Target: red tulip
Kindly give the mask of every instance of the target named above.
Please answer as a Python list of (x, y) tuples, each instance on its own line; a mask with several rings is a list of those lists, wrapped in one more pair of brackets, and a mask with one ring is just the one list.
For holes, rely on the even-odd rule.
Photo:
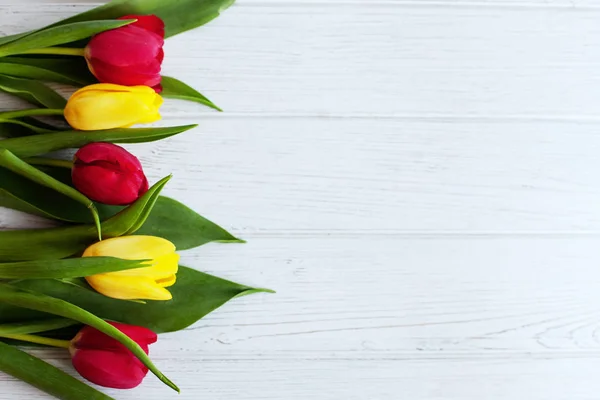
[[(147, 374), (148, 370), (129, 350), (116, 340), (90, 326), (86, 326), (79, 332), (71, 342), (70, 351), (73, 365), (80, 375), (93, 383), (105, 387), (120, 389), (130, 389), (138, 386)], [(109, 323), (131, 338), (148, 354), (149, 345), (157, 341), (157, 335), (147, 328), (110, 322)]]
[(129, 15), (119, 19), (137, 19), (137, 22), (115, 29), (103, 32), (93, 37), (85, 49), (85, 57), (91, 72), (101, 83), (110, 83), (128, 86), (143, 85), (153, 87), (160, 93), (161, 71), (161, 66), (164, 56), (163, 50), (165, 30), (164, 22), (155, 15), (142, 16)]
[(132, 203), (148, 191), (148, 182), (142, 169), (142, 165), (137, 158), (122, 147), (109, 143), (98, 142), (89, 144), (81, 148), (75, 155), (74, 163), (72, 171), (72, 180), (75, 187), (82, 193), (92, 200), (109, 205), (127, 205)]

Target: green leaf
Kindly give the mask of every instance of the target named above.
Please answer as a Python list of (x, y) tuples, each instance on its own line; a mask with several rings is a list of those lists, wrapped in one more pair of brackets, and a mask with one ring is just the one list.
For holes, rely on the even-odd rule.
[(63, 149), (81, 147), (89, 143), (96, 142), (127, 143), (140, 143), (156, 141), (187, 131), (198, 125), (186, 125), (184, 126), (158, 128), (127, 128), (107, 130), (91, 131), (69, 131), (19, 138), (7, 139), (2, 141), (2, 147), (10, 151), (14, 154), (22, 158), (35, 156)]
[[(66, 258), (82, 251), (97, 240), (97, 233), (93, 224), (54, 228), (5, 231), (0, 231), (0, 262), (8, 262)], [(134, 203), (113, 217), (102, 223), (102, 232), (105, 239), (134, 233), (134, 228), (139, 226), (152, 209), (162, 189), (171, 177), (166, 177), (157, 183), (145, 194)]]
[(58, 260), (39, 260), (10, 263), (0, 263), (0, 279), (49, 279), (72, 278), (84, 277), (97, 274), (113, 272), (144, 267), (148, 266), (142, 261), (127, 260), (110, 257), (86, 257)]
[(40, 82), (33, 80), (17, 78), (0, 74), (0, 90), (19, 97), (33, 104), (53, 109), (63, 109), (68, 101), (55, 91), (46, 86)]
[(0, 57), (26, 53), (31, 50), (41, 49), (68, 43), (74, 42), (78, 40), (88, 38), (98, 33), (130, 24), (136, 20), (97, 20), (93, 21), (89, 21), (65, 24), (40, 30), (27, 35), (11, 42), (0, 45)]
[[(182, 266), (177, 275), (177, 283), (169, 289), (174, 297), (172, 301), (148, 301), (144, 304), (122, 301), (109, 298), (90, 290), (53, 280), (33, 280), (21, 281), (13, 284), (21, 288), (46, 294), (75, 304), (103, 318), (134, 325), (144, 326), (158, 333), (172, 332), (186, 328), (234, 298), (255, 293), (273, 293), (267, 289), (257, 289), (242, 285)], [(0, 307), (0, 322), (13, 322), (15, 316), (18, 320), (30, 318), (40, 318), (39, 314), (18, 313), (15, 309), (4, 308)]]
[[(84, 86), (98, 82), (88, 69), (86, 61), (83, 57), (54, 58), (50, 58), (42, 56), (29, 56), (27, 57), (7, 57), (0, 59), (0, 73), (27, 78), (31, 78), (69, 84), (73, 84), (77, 86)], [(16, 69), (11, 67), (5, 64), (17, 65)], [(2, 72), (3, 69), (11, 72)]]
[(118, 341), (129, 350), (156, 376), (164, 383), (179, 393), (179, 388), (164, 375), (160, 371), (151, 361), (142, 348), (134, 341), (125, 334), (105, 321), (86, 310), (68, 302), (44, 294), (25, 291), (13, 286), (4, 284), (0, 284), (0, 301), (15, 306), (60, 316), (66, 318), (72, 319), (94, 328)]
[[(223, 111), (207, 98), (193, 88), (183, 82), (171, 77), (163, 76), (161, 83), (163, 90), (160, 94), (164, 97), (192, 101), (197, 102), (219, 111)], [(0, 74), (2, 71), (0, 67)]]
[(5, 60), (0, 58), (0, 74), (14, 77), (31, 79), (35, 80), (55, 82), (77, 86), (82, 85), (82, 82), (75, 77), (72, 77), (65, 73), (60, 73), (47, 69), (36, 66), (27, 65), (10, 62), (1, 62)]
[(47, 363), (27, 353), (7, 344), (0, 342), (0, 370), (41, 390), (57, 398), (64, 400), (114, 400), (113, 398), (104, 394), (76, 379), (70, 375)]
[(30, 34), (32, 32), (26, 32), (22, 33), (16, 34), (0, 37), (0, 45), (15, 41)]
[(35, 125), (31, 121), (27, 121), (18, 119), (6, 119), (0, 118), (0, 136), (7, 138), (27, 136), (52, 132), (54, 131), (52, 130)]
[(118, 18), (127, 15), (142, 15), (155, 14), (165, 21), (166, 31), (166, 38), (205, 24), (219, 16), (221, 12), (233, 4), (235, 0), (114, 0), (104, 5), (59, 22), (54, 25), (61, 25), (74, 22)]
[(51, 331), (73, 326), (78, 324), (77, 322), (69, 319), (61, 318), (54, 318), (52, 319), (47, 319), (5, 324), (0, 324), (0, 335), (17, 335), (30, 334)]
[[(194, 248), (210, 242), (244, 243), (244, 241), (235, 237), (224, 229), (177, 201), (170, 198), (161, 196), (157, 201), (151, 213), (136, 234), (156, 236), (162, 237), (174, 243), (178, 250), (183, 250)], [(80, 204), (53, 191), (31, 182), (24, 178), (0, 168), (0, 206), (6, 207), (45, 217), (69, 222), (88, 223), (92, 222), (88, 210)], [(71, 170), (66, 168), (52, 167), (41, 167), (42, 170), (65, 184), (71, 184)], [(123, 209), (123, 207), (109, 206), (96, 203), (101, 220), (111, 217)]]
[(59, 181), (47, 174), (32, 166), (21, 159), (5, 148), (0, 148), (0, 166), (26, 178), (31, 181), (60, 193), (69, 198), (85, 206), (90, 211), (100, 238), (101, 238), (101, 232), (100, 219), (94, 203), (79, 191), (74, 188)]
[(144, 235), (159, 236), (173, 242), (178, 250), (185, 250), (195, 248), (210, 242), (244, 243), (244, 241), (237, 238), (232, 235), (224, 229), (212, 222), (206, 219), (176, 200), (166, 197), (160, 197), (152, 212), (141, 229), (135, 234)]
[[(48, 218), (79, 223), (93, 223), (87, 208), (53, 190), (34, 183), (29, 180), (6, 169), (0, 167), (0, 206), (9, 208)], [(39, 167), (40, 169), (64, 183), (72, 186), (70, 177), (71, 169)], [(111, 217), (123, 209), (123, 207), (109, 206), (96, 203), (100, 219), (104, 220)], [(63, 173), (57, 175), (56, 170)]]

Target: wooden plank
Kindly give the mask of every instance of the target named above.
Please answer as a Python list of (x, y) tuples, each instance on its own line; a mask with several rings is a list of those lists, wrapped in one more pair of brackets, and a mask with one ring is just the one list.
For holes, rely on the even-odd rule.
[[(285, 6), (260, 3), (254, 6), (236, 6), (226, 12), (222, 17), (191, 35), (178, 36), (168, 41), (165, 71), (192, 83), (231, 113), (299, 114), (322, 115), (402, 115), (503, 116), (507, 117), (561, 115), (579, 118), (596, 118), (595, 93), (600, 90), (600, 53), (593, 50), (600, 37), (597, 11), (556, 8), (422, 7), (321, 7), (317, 4)], [(28, 5), (17, 4), (0, 9), (7, 17), (1, 33), (11, 33), (43, 24), (85, 9), (84, 5), (40, 5), (37, 14), (30, 13)]]
[[(525, 395), (532, 400), (595, 400), (600, 387), (595, 373), (600, 366), (600, 362), (593, 358), (579, 358), (540, 359), (529, 357), (510, 359), (373, 360), (322, 360), (318, 359), (300, 360), (271, 361), (260, 358), (249, 360), (207, 360), (199, 352), (185, 361), (170, 359), (171, 365), (178, 365), (167, 372), (194, 377), (185, 383), (179, 380), (183, 390), (180, 395), (172, 394), (158, 382), (150, 377), (144, 382), (144, 388), (128, 391), (107, 391), (120, 400), (152, 400), (209, 398), (213, 400), (226, 400), (234, 398), (253, 400), (281, 400), (282, 396), (291, 400), (303, 400), (314, 398), (321, 400), (383, 400), (387, 399), (440, 400), (454, 399), (459, 400), (505, 400), (521, 398)], [(3, 390), (0, 394), (1, 400), (13, 400), (15, 392), (30, 400), (49, 400), (47, 397), (20, 383), (0, 377)]]
[[(200, 322), (191, 330), (162, 336), (150, 352), (157, 364), (183, 388), (182, 399), (207, 398), (280, 399), (283, 392), (288, 399), (386, 399), (401, 391), (409, 399), (514, 399), (518, 393), (530, 393), (532, 399), (593, 399), (598, 387), (592, 375), (599, 365), (600, 348), (597, 336), (600, 318), (596, 305), (600, 299), (597, 245), (596, 239), (559, 239), (535, 238), (394, 240), (333, 239), (255, 239), (247, 245), (212, 245), (184, 255), (184, 263), (242, 282), (273, 287), (279, 294), (239, 298)], [(110, 392), (120, 399), (165, 399), (174, 396), (150, 375), (140, 389), (129, 392)], [(16, 391), (35, 400), (34, 391), (2, 375), (0, 399), (11, 399)], [(57, 350), (35, 352), (68, 369), (68, 353)]]
[[(162, 124), (175, 125), (200, 121), (199, 128), (163, 142), (127, 147), (140, 158), (152, 182), (173, 172), (174, 177), (165, 190), (166, 194), (183, 201), (194, 209), (244, 237), (263, 235), (290, 236), (354, 234), (364, 236), (387, 234), (416, 235), (443, 234), (577, 232), (592, 234), (600, 233), (600, 183), (598, 179), (600, 142), (599, 123), (532, 121), (509, 122), (487, 121), (371, 119), (223, 117), (215, 113), (213, 117), (167, 118)], [(176, 113), (180, 103), (170, 103), (165, 115)], [(199, 106), (186, 104), (179, 109), (192, 114)], [(29, 226), (30, 220), (21, 225), (14, 219), (5, 226)]]

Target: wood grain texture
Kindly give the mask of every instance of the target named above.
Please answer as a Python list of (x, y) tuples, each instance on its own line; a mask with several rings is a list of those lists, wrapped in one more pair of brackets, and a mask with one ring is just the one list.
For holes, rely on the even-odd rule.
[[(600, 53), (595, 51), (600, 32), (597, 22), (599, 10), (576, 10), (557, 8), (523, 8), (453, 7), (388, 5), (380, 7), (303, 5), (296, 3), (285, 6), (241, 2), (208, 26), (199, 29), (190, 36), (178, 36), (168, 40), (165, 70), (197, 85), (210, 98), (230, 113), (337, 116), (422, 116), (536, 118), (562, 117), (597, 118), (594, 93), (600, 90)], [(1, 28), (2, 34), (42, 25), (91, 6), (42, 5), (33, 14), (27, 5), (3, 7), (2, 12), (11, 12), (11, 19)]]
[[(255, 239), (247, 245), (211, 245), (183, 256), (184, 262), (217, 274), (251, 284), (275, 286), (279, 294), (240, 298), (186, 331), (163, 336), (150, 352), (156, 362), (183, 387), (182, 398), (218, 398), (277, 399), (283, 397), (301, 400), (312, 394), (320, 399), (386, 399), (403, 392), (412, 399), (518, 398), (519, 391), (528, 390), (533, 399), (566, 398), (551, 395), (553, 391), (593, 399), (597, 386), (590, 371), (599, 366), (600, 345), (598, 334), (600, 322), (597, 260), (589, 256), (597, 241), (593, 239), (504, 238), (500, 239), (383, 239), (377, 240), (327, 239)], [(141, 390), (117, 394), (119, 399), (171, 399), (170, 392), (150, 376)], [(9, 399), (12, 389), (32, 393), (20, 384), (2, 377), (0, 399)], [(38, 352), (64, 367), (69, 365), (66, 353), (59, 351)]]
[[(118, 399), (363, 400), (430, 400), (497, 399), (570, 400), (597, 399), (600, 387), (594, 373), (600, 366), (599, 256), (597, 243), (600, 236), (599, 133), (596, 94), (600, 88), (599, 2), (595, 0), (469, 1), (241, 0), (212, 24), (168, 41), (165, 71), (194, 85), (227, 111), (222, 115), (189, 103), (167, 101), (162, 124), (201, 123), (198, 129), (162, 142), (128, 147), (140, 157), (151, 180), (174, 173), (166, 192), (248, 240), (246, 245), (209, 245), (183, 254), (184, 264), (245, 284), (273, 288), (277, 295), (258, 295), (235, 300), (186, 331), (162, 336), (150, 353), (158, 365), (184, 389), (177, 397), (151, 376), (134, 392), (106, 391)], [(95, 5), (93, 1), (0, 0), (1, 35), (38, 27)], [(0, 400), (48, 398), (24, 384), (0, 374)], [(49, 225), (47, 221), (0, 209), (0, 228)], [(73, 373), (64, 351), (34, 350), (38, 354)], [(20, 104), (2, 96), (0, 109)]]

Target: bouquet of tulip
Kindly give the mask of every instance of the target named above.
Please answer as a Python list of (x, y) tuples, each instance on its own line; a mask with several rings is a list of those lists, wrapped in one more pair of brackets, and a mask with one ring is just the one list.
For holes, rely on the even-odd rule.
[[(38, 30), (0, 38), (0, 90), (24, 99), (35, 107), (0, 114), (0, 206), (60, 221), (57, 228), (0, 231), (0, 369), (61, 399), (111, 399), (107, 395), (18, 348), (27, 343), (69, 349), (75, 369), (87, 380), (104, 387), (124, 389), (136, 388), (150, 371), (174, 390), (180, 391), (148, 358), (148, 346), (157, 340), (157, 334), (184, 329), (233, 298), (254, 293), (271, 291), (241, 285), (179, 265), (177, 250), (191, 249), (210, 242), (241, 243), (240, 239), (175, 200), (159, 195), (171, 176), (166, 177), (150, 186), (139, 159), (118, 144), (156, 141), (190, 130), (195, 126), (136, 128), (130, 126), (158, 121), (163, 98), (185, 99), (219, 109), (198, 91), (173, 77), (161, 76), (164, 38), (195, 28), (217, 17), (234, 0), (114, 0), (107, 4)], [(68, 101), (45, 83), (56, 82), (76, 87)], [(72, 160), (47, 157), (47, 152), (78, 148)]]

